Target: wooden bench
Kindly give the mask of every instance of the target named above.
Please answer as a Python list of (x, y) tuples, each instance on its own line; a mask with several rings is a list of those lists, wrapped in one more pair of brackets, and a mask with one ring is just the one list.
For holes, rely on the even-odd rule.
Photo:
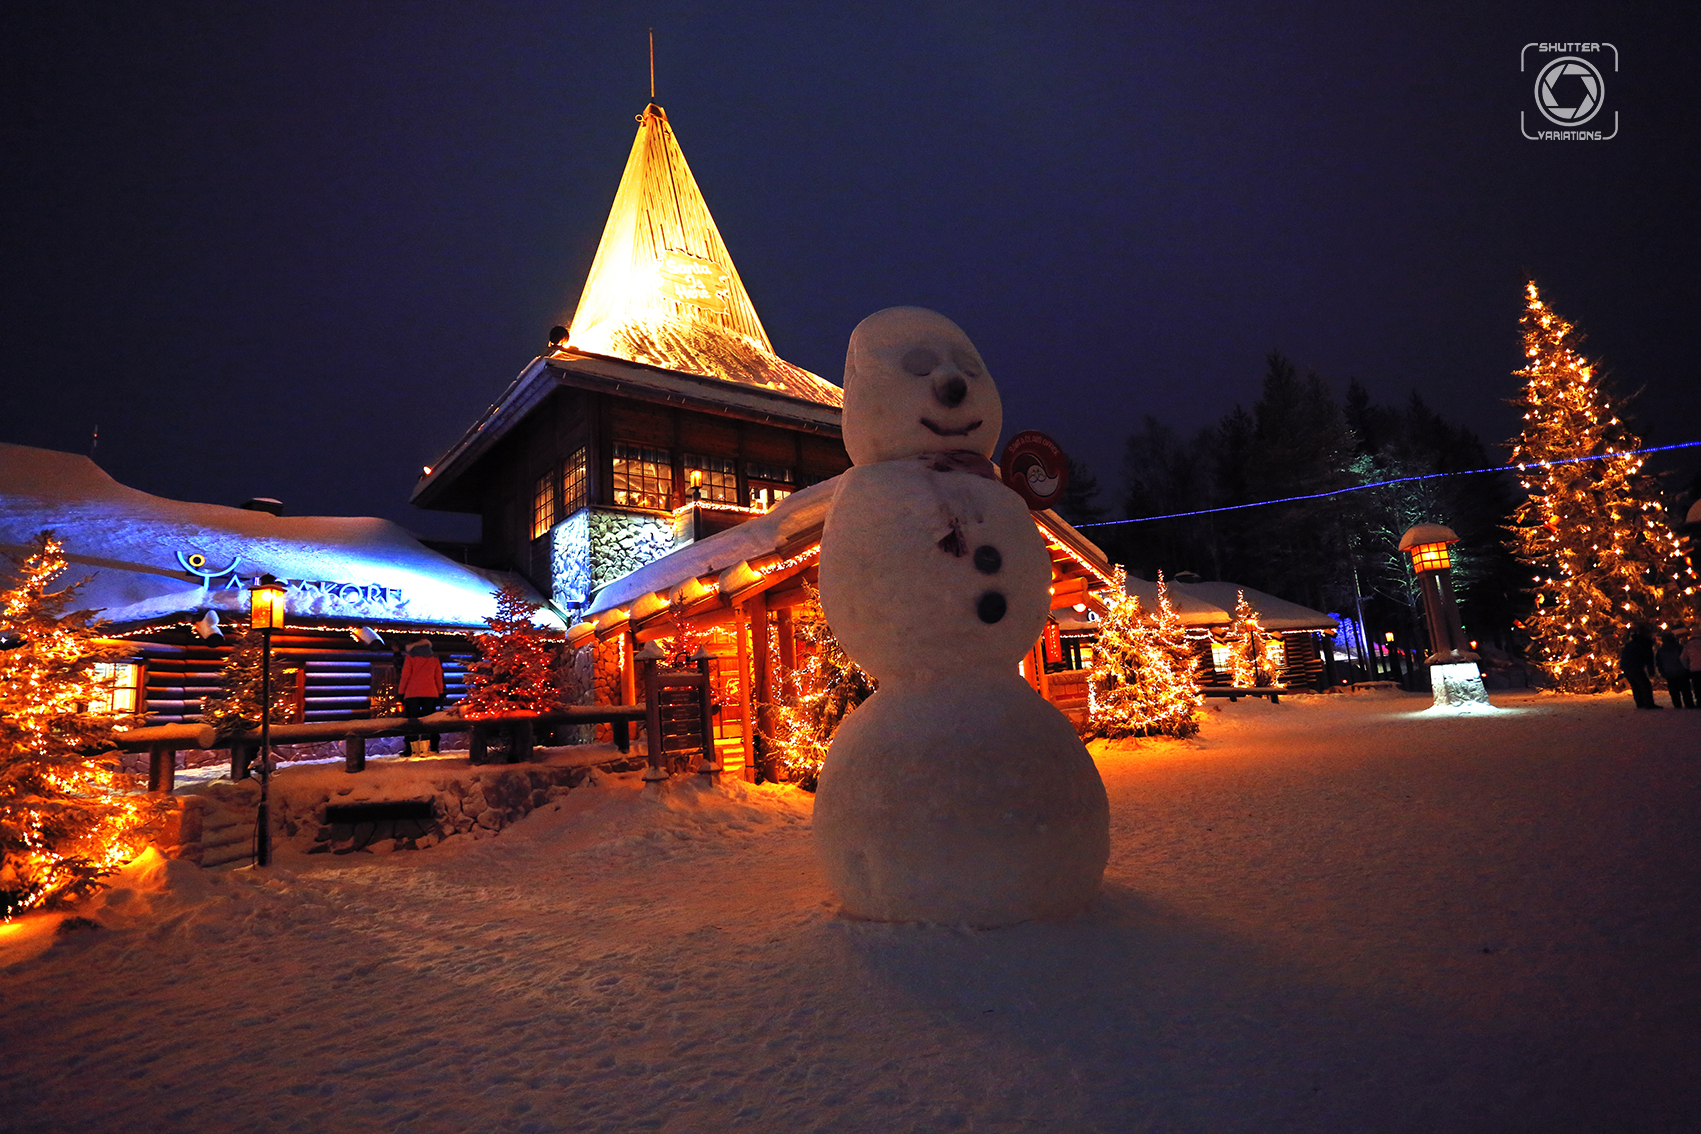
[(1271, 686), (1269, 687), (1203, 687), (1202, 692), (1205, 697), (1227, 697), (1232, 703), (1243, 696), (1252, 697), (1267, 697), (1273, 704), (1277, 704), (1282, 693), (1292, 692), (1291, 688)]
[(354, 848), (364, 847), (375, 841), (383, 831), (386, 837), (401, 838), (420, 838), (429, 833), (434, 827), (434, 802), (431, 798), (366, 801), (326, 805), (325, 823), (331, 828), (331, 843), (350, 842)]

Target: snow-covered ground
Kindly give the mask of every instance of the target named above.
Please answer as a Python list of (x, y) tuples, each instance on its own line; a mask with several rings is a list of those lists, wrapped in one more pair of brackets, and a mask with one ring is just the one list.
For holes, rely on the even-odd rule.
[(0, 1131), (728, 1131), (1672, 1131), (1701, 1129), (1701, 713), (1634, 713), (1627, 697), (1571, 699), (1495, 694), (1508, 711), (1485, 719), (1422, 717), (1420, 698), (1383, 694), (1214, 704), (1203, 738), (1094, 747), (1111, 797), (1113, 849), (1104, 898), (1088, 917), (991, 931), (849, 922), (836, 915), (812, 855), (809, 796), (788, 788), (679, 789), (646, 798), (631, 774), (578, 789), (490, 839), (453, 839), (423, 852), (308, 857), (291, 848), (265, 873), (143, 861), (90, 915), (104, 927), (43, 936), (29, 923), (0, 932)]

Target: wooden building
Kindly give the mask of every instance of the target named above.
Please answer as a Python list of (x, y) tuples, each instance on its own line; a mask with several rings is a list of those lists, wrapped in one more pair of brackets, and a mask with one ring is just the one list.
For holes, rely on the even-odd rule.
[(493, 406), (423, 475), (411, 499), (422, 508), (478, 514), (482, 539), (466, 554), (471, 564), (521, 573), (570, 621), (607, 585), (675, 548), (756, 515), (793, 493), (848, 468), (840, 431), (842, 393), (837, 386), (776, 356), (660, 106), (647, 106), (571, 325), (555, 330), (548, 352), (529, 363)]
[[(753, 777), (763, 756), (761, 706), (792, 701), (785, 676), (800, 667), (802, 645), (796, 632), (794, 612), (810, 603), (817, 577), (820, 540), (835, 484), (824, 483), (796, 492), (766, 514), (677, 550), (600, 590), (585, 612), (586, 618), (568, 629), (568, 643), (596, 657), (598, 703), (636, 704), (641, 690), (636, 657), (646, 643), (661, 641), (676, 647), (689, 642), (708, 652), (716, 703), (715, 744), (725, 774)], [(1051, 556), (1053, 614), (1104, 609), (1094, 595), (1112, 584), (1113, 572), (1103, 552), (1053, 512), (1032, 514)], [(1056, 634), (1049, 631), (1034, 644), (1020, 668), (1036, 691), (1054, 699), (1067, 694), (1050, 683), (1062, 660)]]
[(468, 567), (427, 548), (395, 523), (369, 517), (286, 517), (274, 500), (252, 508), (168, 500), (119, 484), (86, 456), (0, 443), (0, 552), (26, 555), (36, 534), (50, 529), (64, 545), (71, 579), (86, 579), (78, 603), (99, 610), (110, 636), (130, 648), (130, 658), (113, 666), (113, 709), (143, 714), (148, 725), (196, 721), (248, 619), (249, 590), (259, 577), (272, 574), (286, 587), (287, 623), (273, 643), (292, 675), (296, 720), (326, 720), (382, 714), (392, 703), (398, 651), (408, 640), (427, 636), (442, 658), (451, 699), (461, 694), (473, 634), (495, 610), (493, 593), (502, 583), (526, 584), (514, 576)]

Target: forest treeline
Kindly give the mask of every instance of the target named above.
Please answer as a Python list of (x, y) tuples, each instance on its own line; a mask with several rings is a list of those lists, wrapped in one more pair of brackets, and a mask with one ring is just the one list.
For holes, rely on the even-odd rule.
[[(1458, 533), (1453, 576), (1468, 631), (1504, 647), (1510, 626), (1528, 600), (1521, 592), (1529, 573), (1506, 550), (1502, 529), (1520, 494), (1510, 473), (1445, 478), (1371, 488), (1335, 496), (1205, 515), (1094, 527), (1086, 533), (1115, 560), (1150, 578), (1158, 571), (1240, 583), (1319, 610), (1352, 615), (1361, 607), (1371, 628), (1415, 636), (1418, 622), (1409, 558), (1398, 551), (1399, 537), (1415, 523), (1441, 523)], [(1302, 376), (1286, 357), (1271, 353), (1259, 398), (1250, 410), (1238, 405), (1216, 423), (1188, 436), (1150, 416), (1125, 442), (1122, 518), (1168, 515), (1326, 492), (1393, 479), (1503, 465), (1505, 460), (1468, 430), (1447, 422), (1415, 393), (1401, 405), (1378, 405), (1355, 379), (1340, 399), (1315, 372)], [(1074, 523), (1109, 519), (1091, 471), (1077, 465), (1062, 512)]]

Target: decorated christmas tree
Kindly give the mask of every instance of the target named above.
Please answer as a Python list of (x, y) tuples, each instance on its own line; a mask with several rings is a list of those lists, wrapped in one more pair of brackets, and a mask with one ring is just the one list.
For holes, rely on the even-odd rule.
[(687, 669), (694, 668), (696, 654), (707, 645), (708, 637), (706, 632), (688, 623), (679, 628), (678, 632), (660, 642), (667, 653), (666, 665), (674, 669)]
[(1117, 737), (1162, 735), (1187, 736), (1198, 731), (1197, 712), (1202, 703), (1197, 665), (1179, 616), (1168, 599), (1167, 586), (1160, 574), (1158, 610), (1149, 616), (1142, 612), (1137, 598), (1127, 593), (1125, 571), (1119, 565), (1113, 575), (1113, 584), (1105, 600), (1107, 615), (1101, 620), (1088, 679), (1089, 713), (1086, 732), (1091, 736)]
[[(251, 630), (237, 641), (219, 674), (220, 692), (207, 696), (203, 706), (203, 719), (224, 735), (257, 728), (261, 725), (263, 642), (261, 632)], [(275, 724), (293, 721), (296, 716), (295, 689), (295, 668), (274, 650), (271, 662), (271, 722)]]
[(0, 920), (84, 896), (99, 886), (99, 879), (133, 858), (146, 844), (145, 827), (165, 806), (136, 792), (132, 778), (118, 771), (113, 750), (115, 725), (133, 724), (133, 719), (89, 711), (104, 700), (110, 678), (100, 672), (101, 663), (116, 662), (123, 654), (98, 644), (92, 611), (67, 611), (80, 583), (52, 589), (67, 564), (62, 543), (43, 532), (28, 555), (12, 556), (11, 587), (0, 591)]
[(463, 717), (488, 717), (520, 712), (547, 712), (559, 707), (561, 696), (553, 678), (561, 640), (532, 620), (539, 607), (527, 600), (517, 585), (507, 584), (494, 593), (497, 605), (496, 613), (485, 621), (491, 632), (473, 636), (480, 657), (468, 668), (468, 695), (457, 705)]
[(1229, 647), (1231, 685), (1243, 688), (1279, 684), (1285, 649), (1279, 638), (1263, 630), (1254, 610), (1245, 597), (1244, 590), (1239, 590), (1231, 624), (1224, 635)]
[[(794, 608), (794, 632), (798, 640), (799, 665), (788, 673), (780, 674), (779, 686), (790, 690), (790, 702), (768, 706), (770, 731), (764, 734), (779, 770), (789, 779), (812, 791), (833, 736), (846, 716), (874, 692), (875, 682), (843, 650), (821, 612), (818, 591), (812, 586), (808, 588), (809, 601)], [(778, 657), (778, 648), (770, 649), (770, 656)]]
[(1662, 629), (1680, 623), (1693, 613), (1699, 580), (1684, 559), (1652, 477), (1642, 471), (1641, 441), (1612, 410), (1595, 366), (1577, 352), (1583, 336), (1542, 301), (1535, 283), (1529, 282), (1523, 324), (1526, 366), (1514, 374), (1527, 382), (1516, 404), (1523, 412), (1523, 429), (1511, 447), (1528, 499), (1515, 510), (1511, 532), (1513, 552), (1533, 570), (1534, 613), (1523, 621), (1536, 660), (1562, 692), (1601, 692), (1620, 685), (1617, 659), (1630, 627), (1641, 621)]

